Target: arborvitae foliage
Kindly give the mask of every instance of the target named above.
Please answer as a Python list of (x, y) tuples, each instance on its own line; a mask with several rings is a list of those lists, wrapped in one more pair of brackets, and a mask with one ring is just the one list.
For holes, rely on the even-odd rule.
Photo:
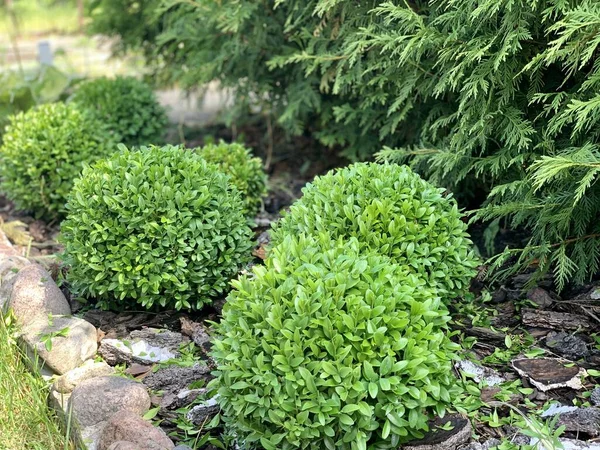
[(169, 61), (168, 77), (191, 85), (217, 79), (227, 86), (235, 86), (240, 106), (258, 100), (284, 126), (295, 133), (308, 128), (326, 143), (343, 145), (349, 157), (366, 157), (383, 147), (402, 149), (383, 151), (382, 158), (412, 162), (436, 182), (454, 186), (462, 180), (479, 183), (479, 188), (491, 194), (480, 219), (509, 218), (513, 226), (524, 225), (533, 230), (533, 237), (514, 269), (534, 263), (544, 272), (554, 268), (559, 288), (569, 281), (581, 282), (600, 269), (599, 193), (600, 153), (596, 145), (600, 129), (600, 65), (598, 61), (600, 3), (593, 0), (431, 0), (343, 2), (337, 0), (237, 1), (200, 0), (192, 3), (164, 0), (165, 8), (157, 9), (154, 23), (161, 24), (155, 42), (159, 64)]

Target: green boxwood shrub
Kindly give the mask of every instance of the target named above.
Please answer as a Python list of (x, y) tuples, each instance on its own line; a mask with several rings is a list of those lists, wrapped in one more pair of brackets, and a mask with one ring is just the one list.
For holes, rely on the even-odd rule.
[(104, 77), (85, 82), (80, 84), (70, 100), (84, 108), (101, 120), (108, 126), (114, 135), (115, 140), (129, 146), (159, 144), (167, 124), (167, 117), (163, 107), (159, 104), (150, 86), (134, 77), (118, 77), (114, 79), (109, 79)]
[(85, 168), (75, 184), (67, 205), (68, 215), (61, 230), (65, 246), (64, 259), (71, 266), (67, 278), (78, 295), (97, 298), (101, 307), (118, 308), (130, 307), (135, 302), (146, 308), (159, 307), (198, 309), (225, 291), (230, 280), (249, 259), (252, 242), (239, 193), (219, 169), (192, 152), (173, 146), (141, 148), (136, 151), (120, 146), (121, 151), (112, 157)]
[(109, 155), (114, 149), (106, 128), (100, 123), (84, 114), (73, 105), (58, 103), (41, 105), (26, 112), (22, 112), (10, 117), (10, 122), (3, 137), (3, 144), (0, 148), (0, 172), (2, 180), (2, 189), (18, 208), (32, 211), (38, 217), (49, 219), (60, 218), (65, 212), (66, 197), (71, 189), (74, 180), (79, 174), (84, 164)]
[(464, 292), (474, 275), (477, 261), (471, 249), (471, 244), (462, 215), (452, 197), (422, 179), (407, 167), (393, 164), (357, 163), (317, 178), (303, 190), (303, 197), (292, 205), (290, 212), (274, 225), (272, 233), (273, 246), (283, 241), (286, 236), (301, 233), (316, 234), (327, 231), (333, 239), (356, 237), (363, 248), (391, 258), (395, 263), (409, 267), (411, 271), (420, 275), (443, 296), (452, 298)]
[(223, 171), (230, 176), (232, 182), (240, 192), (244, 201), (246, 214), (253, 217), (258, 211), (260, 207), (262, 199), (267, 192), (266, 185), (267, 181), (266, 176), (263, 170), (263, 164), (260, 158), (253, 157), (249, 149), (238, 143), (233, 143), (229, 144), (222, 142), (218, 144), (210, 144), (196, 150), (202, 157), (208, 161), (219, 165)]
[(355, 238), (331, 240), (327, 234), (316, 236), (288, 236), (272, 250), (264, 266), (254, 266), (252, 277), (244, 276), (237, 280), (224, 308), (222, 321), (217, 326), (218, 337), (213, 345), (213, 356), (218, 366), (212, 386), (217, 387), (224, 420), (243, 447), (271, 450), (306, 449), (354, 450), (365, 449), (397, 449), (399, 443), (421, 436), (430, 414), (442, 414), (457, 391), (451, 363), (458, 348), (444, 331), (449, 315), (441, 300), (422, 278), (384, 256), (364, 252), (362, 243)]

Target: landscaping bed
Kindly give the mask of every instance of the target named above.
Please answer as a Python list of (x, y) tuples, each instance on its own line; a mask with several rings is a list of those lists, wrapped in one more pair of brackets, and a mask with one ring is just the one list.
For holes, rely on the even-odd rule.
[[(48, 272), (19, 258), (7, 264), (9, 255), (29, 253), (30, 259), (45, 266), (61, 286), (61, 291), (51, 287), (52, 297), (60, 306), (56, 310), (35, 309), (35, 314), (56, 315), (55, 322), (40, 335), (45, 338), (40, 342), (24, 340), (47, 359), (46, 367), (55, 364), (49, 356), (54, 352), (60, 355), (59, 373), (67, 373), (53, 382), (51, 404), (62, 414), (75, 436), (81, 432), (77, 445), (104, 449), (115, 443), (109, 439), (146, 435), (195, 448), (221, 448), (228, 439), (221, 436), (223, 429), (218, 419), (219, 409), (206, 386), (215, 367), (211, 357), (211, 323), (219, 321), (225, 298), (193, 313), (179, 311), (149, 312), (128, 311), (114, 312), (95, 309), (93, 304), (83, 304), (72, 298), (53, 254), (61, 248), (52, 239), (57, 230), (50, 225), (14, 214), (7, 203), (3, 212), (4, 228), (15, 242), (4, 241), (2, 290), (18, 296), (19, 283), (29, 270), (41, 278), (28, 283), (53, 283)], [(514, 276), (500, 285), (490, 285), (483, 280), (483, 265), (471, 284), (469, 293), (451, 304), (453, 339), (464, 347), (454, 365), (454, 374), (462, 380), (466, 390), (453, 405), (459, 416), (450, 416), (432, 429), (437, 435), (407, 448), (485, 449), (497, 445), (528, 445), (552, 434), (552, 425), (546, 425), (555, 416), (566, 429), (561, 438), (568, 448), (595, 449), (594, 439), (600, 434), (600, 394), (595, 382), (600, 355), (598, 309), (599, 285), (594, 283), (557, 295), (550, 279), (528, 287), (529, 275)], [(63, 367), (65, 346), (73, 348), (67, 337), (59, 332), (68, 326), (69, 330), (86, 329), (91, 350), (76, 351), (75, 367)], [(269, 237), (268, 226), (277, 216), (261, 213), (256, 221), (263, 225), (253, 230), (258, 239), (253, 264), (262, 264)], [(81, 399), (68, 414), (65, 399), (72, 395)], [(98, 397), (97, 392), (111, 393), (116, 403), (107, 409), (98, 405), (110, 404), (110, 398)], [(569, 406), (562, 409), (550, 406), (549, 413), (539, 414), (554, 402)], [(135, 413), (117, 415), (111, 423), (111, 416), (126, 408)], [(140, 416), (154, 423), (156, 431), (150, 430)], [(446, 420), (454, 421), (452, 429), (444, 431)], [(99, 433), (98, 429), (108, 423), (110, 432)], [(124, 381), (113, 382), (109, 375), (119, 375)], [(471, 418), (470, 424), (452, 417)], [(38, 294), (47, 297), (48, 288)], [(59, 317), (73, 313), (73, 319)], [(22, 222), (13, 227), (15, 218)], [(28, 292), (27, 303), (33, 301)], [(167, 443), (161, 448), (173, 448)]]

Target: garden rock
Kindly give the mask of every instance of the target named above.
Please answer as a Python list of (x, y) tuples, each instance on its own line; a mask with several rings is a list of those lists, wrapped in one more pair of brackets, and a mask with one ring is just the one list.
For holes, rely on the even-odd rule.
[(207, 393), (206, 389), (195, 389), (189, 390), (185, 389), (177, 393), (173, 393), (169, 392), (163, 395), (158, 403), (161, 408), (173, 410), (186, 406), (192, 403), (198, 396)]
[(589, 407), (587, 408), (578, 408), (575, 410), (559, 414), (557, 426), (565, 426), (565, 431), (572, 432), (579, 434), (584, 434), (592, 437), (596, 437), (600, 435), (600, 408)]
[(483, 382), (490, 387), (498, 385), (506, 381), (498, 372), (492, 369), (485, 367), (479, 365), (467, 360), (458, 361), (455, 366), (459, 371), (471, 376), (477, 383)]
[(54, 390), (59, 393), (71, 393), (77, 385), (84, 381), (95, 377), (112, 375), (115, 370), (103, 361), (97, 362), (92, 360), (88, 360), (82, 365), (72, 370), (57, 378), (53, 386)]
[(144, 386), (140, 383), (128, 379), (115, 376), (104, 376), (90, 379), (82, 382), (75, 388), (70, 399), (69, 406), (75, 420), (82, 427), (92, 426), (107, 420), (118, 411), (127, 410), (142, 416), (150, 407), (150, 398)]
[(6, 233), (2, 230), (0, 230), (0, 255), (9, 256), (17, 256), (18, 254), (17, 250), (14, 247), (6, 235)]
[(36, 264), (32, 264), (24, 267), (19, 271), (13, 285), (9, 305), (12, 309), (18, 322), (23, 325), (28, 325), (39, 320), (47, 320), (48, 314), (57, 315), (69, 315), (71, 312), (68, 302), (63, 294), (51, 277), (49, 273), (40, 266)]
[(536, 358), (534, 359), (517, 359), (512, 362), (513, 367), (521, 377), (528, 379), (530, 383), (542, 392), (546, 392), (553, 389), (568, 387), (577, 390), (584, 388), (580, 379), (586, 371), (576, 366), (566, 367), (567, 361), (561, 361), (560, 359), (546, 358)]
[[(471, 439), (472, 428), (469, 420), (459, 415), (450, 415), (443, 418), (436, 418), (429, 426), (430, 431), (426, 433), (423, 438), (406, 444), (401, 448), (404, 450), (454, 450), (466, 443)], [(447, 430), (439, 428), (449, 422), (452, 424), (452, 429)]]
[(585, 341), (578, 336), (569, 334), (564, 332), (557, 332), (551, 331), (546, 338), (546, 346), (553, 350), (556, 353), (569, 359), (575, 360), (587, 356), (590, 352)]
[(476, 442), (470, 444), (464, 447), (461, 447), (460, 450), (488, 450), (501, 444), (501, 441), (493, 438), (494, 439), (490, 439), (487, 441), (482, 443)]
[(109, 448), (108, 446), (108, 450), (145, 450), (136, 444), (130, 442), (124, 441), (118, 441), (113, 443)]
[(595, 406), (600, 406), (600, 387), (595, 387), (592, 391), (590, 398), (591, 403)]
[[(64, 374), (76, 368), (95, 355), (97, 350), (96, 329), (85, 320), (68, 316), (70, 317), (54, 317), (49, 321), (48, 317), (34, 322), (24, 328), (23, 333), (21, 337), (32, 353), (37, 353), (43, 360), (46, 366), (58, 374)], [(65, 330), (65, 335), (52, 336)]]
[(124, 441), (134, 444), (145, 450), (170, 450), (176, 447), (163, 430), (157, 428), (134, 412), (126, 410), (123, 410), (116, 413), (109, 419), (102, 432), (99, 441), (98, 450), (108, 450), (115, 442)]
[(545, 289), (538, 287), (532, 289), (527, 292), (527, 298), (531, 301), (536, 304), (541, 308), (546, 308), (552, 305), (553, 299), (549, 293)]
[(181, 324), (181, 328), (182, 334), (190, 337), (195, 344), (206, 352), (210, 351), (210, 344), (211, 338), (206, 328), (203, 324), (195, 322), (185, 317), (181, 317), (180, 320)]
[(173, 450), (192, 450), (191, 448), (185, 445), (180, 445), (176, 446)]
[(121, 363), (128, 363), (149, 364), (166, 361), (180, 356), (179, 347), (185, 340), (182, 334), (166, 330), (148, 329), (132, 331), (127, 339), (103, 339), (100, 346), (99, 353), (109, 364), (114, 365)]
[(215, 416), (220, 412), (220, 408), (217, 402), (217, 398), (216, 396), (202, 403), (195, 406), (187, 413), (186, 418), (195, 425), (199, 426), (208, 423)]
[(197, 364), (190, 367), (173, 366), (161, 368), (155, 372), (150, 374), (144, 378), (143, 383), (149, 388), (156, 391), (178, 392), (188, 387), (192, 382), (200, 380), (210, 380), (212, 377), (210, 373), (211, 369), (204, 365)]
[(19, 271), (24, 267), (31, 264), (28, 259), (17, 256), (10, 256), (0, 255), (0, 311), (5, 311), (7, 305), (10, 298), (13, 286)]

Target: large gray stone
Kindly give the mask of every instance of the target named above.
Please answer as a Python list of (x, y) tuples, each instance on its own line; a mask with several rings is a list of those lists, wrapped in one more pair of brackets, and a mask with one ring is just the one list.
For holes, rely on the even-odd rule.
[(146, 450), (136, 444), (130, 442), (124, 441), (117, 441), (112, 444), (108, 449), (109, 450)]
[(8, 303), (10, 299), (13, 286), (19, 272), (22, 268), (30, 264), (31, 264), (28, 259), (18, 256), (0, 256), (0, 311), (5, 312), (8, 307)]
[(15, 248), (8, 238), (4, 230), (0, 230), (0, 256), (15, 256), (20, 253)]
[(69, 393), (73, 391), (75, 387), (85, 380), (101, 376), (108, 376), (114, 374), (114, 369), (104, 362), (99, 360), (99, 362), (89, 359), (82, 365), (72, 370), (57, 378), (53, 386), (54, 390), (59, 393)]
[(36, 264), (31, 264), (20, 269), (14, 281), (8, 306), (12, 309), (17, 320), (22, 326), (28, 326), (34, 322), (43, 320), (47, 320), (48, 315), (69, 315), (71, 312), (68, 302), (61, 291), (51, 277), (49, 273), (40, 266)]
[(150, 398), (145, 388), (142, 384), (129, 379), (115, 376), (105, 376), (89, 379), (82, 382), (74, 389), (69, 402), (69, 407), (76, 422), (81, 427), (89, 427), (108, 420), (118, 411), (127, 410), (142, 416), (150, 407)]
[(102, 431), (99, 442), (98, 450), (108, 450), (115, 442), (124, 441), (134, 444), (145, 450), (171, 450), (175, 447), (173, 443), (163, 430), (155, 427), (135, 413), (127, 410), (123, 410), (114, 414), (109, 420)]
[[(38, 355), (43, 361), (45, 366), (59, 374), (63, 374), (76, 368), (95, 355), (97, 350), (96, 329), (83, 319), (68, 316), (66, 317), (53, 317), (49, 319), (35, 321), (24, 328), (21, 338), (29, 348), (31, 352)], [(55, 335), (63, 330), (67, 330), (65, 336)], [(51, 341), (51, 346), (47, 347), (47, 339)]]

